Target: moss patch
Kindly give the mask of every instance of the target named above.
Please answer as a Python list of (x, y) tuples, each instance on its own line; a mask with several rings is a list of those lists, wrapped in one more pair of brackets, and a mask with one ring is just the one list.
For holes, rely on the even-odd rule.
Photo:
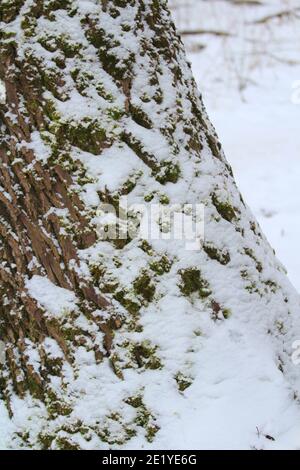
[(134, 344), (132, 348), (132, 352), (133, 356), (137, 363), (139, 367), (144, 367), (148, 369), (154, 370), (163, 368), (161, 362), (159, 358), (156, 354), (157, 347), (152, 345), (149, 341), (146, 340), (141, 343)]
[(141, 307), (141, 304), (137, 298), (133, 294), (133, 293), (128, 290), (124, 289), (122, 289), (117, 291), (114, 295), (114, 297), (127, 311), (133, 315), (136, 315), (139, 311)]
[(121, 344), (117, 344), (115, 350), (110, 358), (111, 365), (116, 375), (123, 381), (123, 371), (126, 369), (145, 369), (155, 370), (163, 368), (160, 358), (156, 355), (157, 347), (147, 340), (140, 342), (135, 342), (128, 340), (124, 340)]
[(178, 273), (181, 277), (181, 283), (179, 287), (181, 291), (184, 295), (189, 296), (194, 293), (198, 293), (201, 298), (207, 298), (211, 293), (208, 282), (202, 277), (200, 270), (194, 267), (190, 267), (192, 268), (182, 269)]
[(156, 180), (160, 183), (165, 184), (169, 182), (174, 183), (174, 184), (178, 182), (181, 172), (179, 165), (177, 163), (169, 162), (165, 162), (160, 166), (159, 171), (155, 176)]
[(142, 241), (139, 246), (141, 249), (143, 251), (150, 256), (154, 255), (153, 254), (153, 250), (151, 246), (147, 240), (142, 240)]

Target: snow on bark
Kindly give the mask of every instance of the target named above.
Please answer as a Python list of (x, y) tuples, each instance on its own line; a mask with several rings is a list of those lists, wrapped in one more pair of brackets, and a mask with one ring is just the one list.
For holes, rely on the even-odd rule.
[[(164, 1), (82, 0), (10, 0), (1, 2), (0, 80), (5, 84), (5, 103), (1, 102), (0, 232), (1, 340), (6, 344), (6, 362), (2, 365), (1, 388), (14, 428), (12, 445), (40, 448), (91, 448), (172, 446), (172, 433), (194, 408), (193, 392), (204, 386), (201, 368), (211, 350), (224, 350), (223, 373), (239, 375), (239, 370), (232, 372), (241, 348), (247, 344), (251, 366), (256, 354), (267, 359), (283, 378), (281, 386), (297, 394), (297, 374), (290, 357), (293, 339), (299, 337), (299, 299), (286, 278), (285, 273), (241, 197), (196, 87), (180, 39), (177, 35)], [(150, 204), (163, 202), (167, 210), (170, 205), (205, 204), (205, 244), (199, 251), (186, 251), (184, 240), (101, 240), (96, 229), (99, 203), (116, 205), (125, 194), (130, 204)], [(220, 371), (220, 364), (211, 359), (211, 370)], [(206, 399), (202, 397), (196, 400), (200, 409)], [(263, 355), (257, 348), (257, 338), (261, 340)]]

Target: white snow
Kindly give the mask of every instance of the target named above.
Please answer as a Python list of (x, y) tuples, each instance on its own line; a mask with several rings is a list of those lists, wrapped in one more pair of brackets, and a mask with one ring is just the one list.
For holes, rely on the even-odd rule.
[(26, 287), (32, 297), (51, 314), (56, 317), (61, 317), (76, 309), (76, 297), (73, 292), (59, 287), (54, 284), (46, 277), (35, 275), (26, 282)]

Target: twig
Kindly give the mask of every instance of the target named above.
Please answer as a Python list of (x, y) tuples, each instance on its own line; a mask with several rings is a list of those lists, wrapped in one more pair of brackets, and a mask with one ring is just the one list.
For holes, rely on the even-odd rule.
[(291, 9), (287, 10), (283, 10), (278, 12), (261, 18), (250, 22), (247, 22), (247, 24), (261, 24), (266, 23), (273, 19), (279, 18), (283, 18), (283, 17), (292, 15), (296, 13), (296, 12), (300, 10), (300, 7), (298, 7)]

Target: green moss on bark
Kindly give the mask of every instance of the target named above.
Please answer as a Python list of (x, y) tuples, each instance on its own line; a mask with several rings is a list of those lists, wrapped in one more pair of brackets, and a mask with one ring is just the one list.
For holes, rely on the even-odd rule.
[(207, 255), (208, 255), (210, 259), (218, 261), (219, 263), (223, 265), (227, 265), (230, 261), (230, 255), (228, 251), (224, 250), (220, 250), (211, 243), (204, 243), (203, 248)]
[(133, 283), (134, 289), (137, 294), (142, 296), (146, 301), (150, 302), (153, 300), (155, 293), (155, 285), (154, 285), (150, 276), (146, 271), (143, 271), (139, 276)]

